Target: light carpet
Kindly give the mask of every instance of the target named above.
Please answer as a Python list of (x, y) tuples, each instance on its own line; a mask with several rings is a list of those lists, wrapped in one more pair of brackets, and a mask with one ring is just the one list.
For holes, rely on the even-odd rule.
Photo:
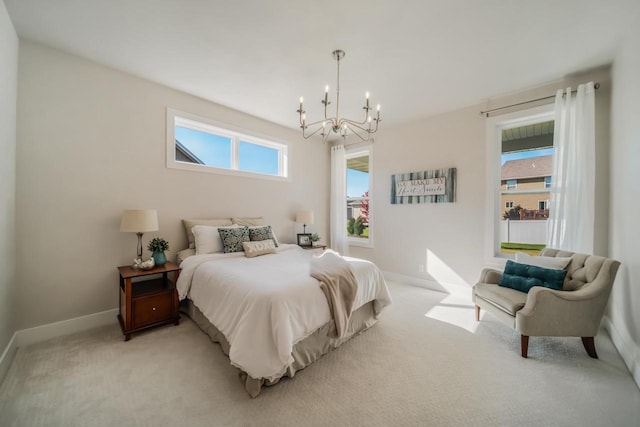
[(238, 380), (238, 374), (220, 350), (193, 322), (184, 317), (179, 326), (160, 327), (133, 335), (132, 341), (124, 342), (117, 324), (20, 348), (0, 389), (0, 426), (420, 426), (640, 426), (640, 393), (608, 337), (602, 333), (595, 339), (600, 360), (589, 359), (578, 338), (531, 338), (528, 360), (519, 357), (520, 336), (487, 314), (478, 325), (473, 320), (473, 307), (468, 296), (458, 297), (397, 283), (389, 283), (395, 303), (383, 313), (379, 323), (289, 379), (265, 389), (257, 399), (250, 399)]

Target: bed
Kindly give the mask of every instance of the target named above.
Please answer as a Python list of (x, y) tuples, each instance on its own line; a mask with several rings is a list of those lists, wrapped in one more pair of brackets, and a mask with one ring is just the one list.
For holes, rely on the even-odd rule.
[(357, 290), (352, 312), (345, 332), (338, 340), (327, 337), (332, 321), (330, 307), (318, 281), (308, 274), (314, 251), (304, 250), (297, 245), (279, 244), (275, 250), (266, 255), (248, 258), (244, 252), (195, 254), (195, 250), (181, 252), (179, 260), (182, 269), (177, 286), (182, 309), (214, 342), (218, 342), (232, 364), (240, 370), (240, 380), (251, 397), (256, 397), (264, 386), (273, 385), (284, 377), (293, 377), (296, 371), (302, 369), (354, 336), (375, 324), (381, 311), (392, 302), (380, 270), (370, 261), (344, 257), (357, 281)]

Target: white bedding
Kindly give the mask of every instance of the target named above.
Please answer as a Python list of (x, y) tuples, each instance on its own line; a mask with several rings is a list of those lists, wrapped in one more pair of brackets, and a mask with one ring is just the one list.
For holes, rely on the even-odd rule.
[[(181, 265), (182, 270), (177, 284), (180, 300), (189, 297), (211, 323), (224, 334), (230, 345), (229, 357), (232, 364), (255, 378), (274, 380), (282, 376), (293, 361), (292, 349), (295, 344), (326, 323), (331, 320), (327, 301), (317, 280), (309, 276), (309, 263), (314, 251), (306, 251), (295, 245), (281, 244), (276, 253), (247, 259), (243, 252), (224, 254), (193, 255), (184, 260)], [(374, 311), (376, 315), (391, 302), (390, 294), (379, 269), (369, 261), (346, 257), (358, 282), (358, 290), (353, 307), (353, 311), (370, 301), (374, 301)]]

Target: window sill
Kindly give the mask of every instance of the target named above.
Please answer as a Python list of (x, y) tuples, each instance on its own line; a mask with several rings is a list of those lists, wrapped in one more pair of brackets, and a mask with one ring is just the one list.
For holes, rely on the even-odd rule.
[(369, 239), (363, 239), (349, 238), (348, 241), (349, 246), (358, 247), (369, 248), (373, 248), (373, 242)]

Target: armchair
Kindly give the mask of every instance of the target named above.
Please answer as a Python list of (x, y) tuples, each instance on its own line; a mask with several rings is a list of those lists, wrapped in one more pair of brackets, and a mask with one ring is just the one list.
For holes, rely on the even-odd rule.
[(527, 293), (498, 285), (503, 273), (493, 269), (484, 269), (478, 283), (474, 286), (472, 296), (475, 305), (476, 321), (480, 321), (480, 310), (484, 309), (521, 334), (521, 356), (527, 359), (529, 336), (560, 336), (581, 337), (584, 348), (590, 357), (597, 358), (594, 339), (599, 327), (620, 262), (600, 256), (582, 254), (547, 248), (541, 252), (541, 256), (554, 257), (571, 257), (564, 282), (562, 292), (536, 285)]

